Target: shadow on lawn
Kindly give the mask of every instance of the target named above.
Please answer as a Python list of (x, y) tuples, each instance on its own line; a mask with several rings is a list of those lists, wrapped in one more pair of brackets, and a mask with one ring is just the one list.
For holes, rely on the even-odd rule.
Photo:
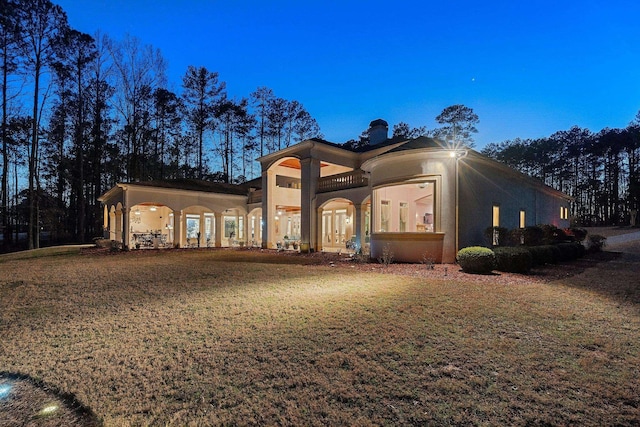
[(604, 251), (599, 253), (591, 254), (586, 257), (573, 262), (561, 265), (564, 277), (557, 278), (564, 285), (579, 289), (589, 290), (614, 299), (625, 304), (640, 305), (640, 285), (637, 278), (640, 273), (640, 254), (623, 252)]
[(73, 394), (61, 392), (54, 387), (27, 375), (0, 371), (0, 425), (30, 425), (49, 426), (72, 425), (92, 427), (104, 425), (92, 410), (81, 404)]

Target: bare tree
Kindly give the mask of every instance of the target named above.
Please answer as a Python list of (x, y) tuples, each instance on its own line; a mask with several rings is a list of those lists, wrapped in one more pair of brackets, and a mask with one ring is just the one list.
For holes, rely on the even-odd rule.
[(150, 125), (151, 121), (150, 110), (152, 103), (152, 94), (156, 87), (164, 87), (166, 79), (165, 75), (166, 63), (159, 50), (149, 45), (142, 45), (138, 39), (127, 34), (121, 42), (109, 40), (107, 47), (112, 57), (116, 78), (116, 98), (115, 107), (120, 116), (122, 128), (120, 134), (124, 144), (128, 160), (127, 175), (130, 180), (140, 180), (144, 178), (143, 170), (147, 144), (151, 136)]

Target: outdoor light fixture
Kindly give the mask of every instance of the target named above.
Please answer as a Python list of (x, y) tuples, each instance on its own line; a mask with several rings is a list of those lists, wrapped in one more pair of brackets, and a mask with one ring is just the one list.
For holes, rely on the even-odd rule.
[(157, 207), (155, 206), (151, 206), (150, 209), (150, 211), (155, 212), (157, 209)]
[(50, 415), (57, 411), (59, 408), (58, 406), (54, 404), (51, 404), (46, 406), (38, 413), (42, 416), (45, 416)]
[(141, 215), (141, 213), (139, 209), (136, 209), (135, 213), (134, 211), (135, 215)]
[(1, 385), (0, 386), (0, 399), (4, 398), (8, 396), (10, 391), (11, 391), (11, 385), (7, 384), (3, 384)]
[(350, 224), (350, 217), (346, 217), (345, 222), (347, 223), (345, 224)]

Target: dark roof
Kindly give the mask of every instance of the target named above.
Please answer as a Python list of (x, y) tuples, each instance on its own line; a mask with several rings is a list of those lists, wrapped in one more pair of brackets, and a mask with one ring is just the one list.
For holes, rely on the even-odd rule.
[(406, 140), (406, 138), (401, 136), (396, 136), (386, 140), (377, 144), (368, 144), (354, 149), (350, 149), (344, 146), (341, 148), (358, 153), (363, 153), (377, 149), (387, 146), (396, 144)]
[(172, 180), (159, 180), (126, 183), (132, 185), (166, 188), (195, 191), (210, 192), (225, 194), (246, 195), (249, 188), (253, 185), (246, 185), (249, 183), (239, 184), (220, 183), (194, 179), (176, 179)]
[(447, 148), (442, 142), (425, 136), (422, 136), (417, 138), (409, 140), (405, 143), (389, 151), (389, 153), (393, 152), (397, 152), (416, 149), (433, 148), (445, 149)]

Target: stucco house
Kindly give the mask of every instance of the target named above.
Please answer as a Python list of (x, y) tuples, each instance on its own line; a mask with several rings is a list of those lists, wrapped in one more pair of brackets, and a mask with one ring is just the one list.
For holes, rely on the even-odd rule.
[(148, 247), (198, 247), (253, 246), (311, 251), (333, 251), (368, 248), (373, 258), (380, 257), (385, 248), (392, 249), (396, 261), (419, 262), (425, 255), (439, 262), (454, 262), (458, 248), (486, 244), (483, 232), (489, 226), (513, 228), (539, 224), (553, 224), (561, 228), (569, 227), (568, 212), (570, 197), (470, 149), (453, 149), (434, 139), (423, 137), (414, 139), (388, 138), (388, 125), (383, 119), (371, 122), (369, 130), (370, 144), (357, 150), (318, 139), (311, 139), (259, 158), (262, 177), (241, 185), (211, 183), (191, 180), (118, 184), (99, 198), (104, 207), (104, 223), (105, 237), (122, 243), (125, 248)]

